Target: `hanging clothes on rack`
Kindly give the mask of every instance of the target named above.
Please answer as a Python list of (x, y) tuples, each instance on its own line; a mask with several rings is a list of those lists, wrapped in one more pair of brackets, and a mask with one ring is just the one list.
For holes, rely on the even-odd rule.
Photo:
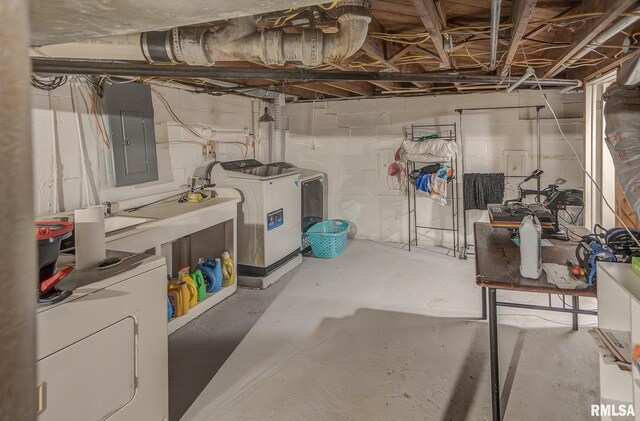
[(420, 168), (422, 169), (411, 172), (410, 177), (412, 184), (415, 184), (416, 189), (425, 193), (429, 193), (431, 198), (437, 200), (443, 205), (447, 205), (447, 187), (448, 181), (454, 176), (454, 170), (452, 169), (450, 164), (438, 164)]
[(502, 203), (504, 199), (505, 179), (504, 173), (467, 173), (463, 175), (463, 188), (464, 210), (475, 209), (487, 210), (487, 204)]

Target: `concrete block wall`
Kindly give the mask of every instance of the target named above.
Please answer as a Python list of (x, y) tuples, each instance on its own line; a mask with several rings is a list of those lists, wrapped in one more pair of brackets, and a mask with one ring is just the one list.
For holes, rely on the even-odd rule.
[[(195, 168), (206, 163), (201, 146), (197, 142), (205, 142), (183, 128), (172, 118), (164, 105), (154, 93), (153, 97), (159, 176), (158, 181), (131, 186), (117, 188), (109, 185), (107, 176), (110, 151), (103, 142), (90, 109), (89, 93), (85, 87), (69, 83), (50, 93), (32, 88), (32, 135), (35, 157), (35, 169), (34, 190), (36, 198), (36, 214), (54, 212), (56, 183), (58, 194), (59, 210), (70, 210), (109, 201), (114, 202), (154, 194), (174, 191), (186, 185)], [(253, 139), (245, 134), (244, 129), (252, 130), (252, 100), (248, 98), (230, 95), (217, 97), (193, 93), (183, 89), (154, 86), (166, 99), (175, 113), (184, 121), (205, 137), (219, 141), (239, 141), (249, 144), (248, 156), (253, 157), (251, 146)], [(219, 160), (242, 159), (246, 151), (239, 145), (219, 144), (217, 155)], [(73, 103), (79, 114), (81, 137), (78, 133)], [(83, 176), (82, 151), (85, 157), (86, 177)], [(255, 124), (258, 138), (267, 137), (267, 133), (262, 134)], [(260, 157), (267, 141), (257, 152)], [(54, 179), (55, 166), (59, 177)], [(257, 118), (258, 105), (255, 105), (256, 114), (253, 118)]]
[[(381, 241), (406, 242), (408, 237), (407, 202), (395, 178), (387, 176), (387, 169), (403, 139), (405, 130), (413, 124), (444, 124), (459, 123), (458, 108), (530, 105), (545, 105), (539, 91), (404, 98), (371, 99), (292, 104), (286, 106), (283, 113), (287, 118), (288, 130), (286, 134), (286, 159), (301, 167), (322, 170), (328, 174), (329, 217), (349, 220), (357, 226), (357, 237)], [(536, 168), (537, 159), (535, 110), (500, 110), (465, 112), (459, 138), (464, 139), (465, 157), (465, 172), (505, 172), (505, 151), (524, 151), (530, 172)], [(563, 181), (563, 187), (583, 187), (583, 178), (581, 169), (571, 149), (563, 139), (549, 110), (541, 111), (541, 168), (546, 172), (542, 180), (543, 185)], [(583, 153), (583, 127), (582, 112), (584, 100), (581, 94), (563, 94), (547, 92), (548, 99), (559, 118), (562, 129), (582, 159)], [(418, 225), (451, 226), (451, 209), (428, 198), (421, 198), (418, 203)], [(427, 244), (451, 244), (451, 235), (433, 231), (422, 237)], [(469, 227), (484, 214), (479, 211), (469, 211)], [(511, 180), (506, 187), (507, 196), (514, 196), (516, 180)]]

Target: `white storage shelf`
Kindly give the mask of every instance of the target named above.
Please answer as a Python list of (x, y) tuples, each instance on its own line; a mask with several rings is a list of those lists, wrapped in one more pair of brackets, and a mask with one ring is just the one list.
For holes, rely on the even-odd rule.
[(234, 293), (236, 289), (235, 283), (233, 285), (223, 288), (219, 291), (214, 293), (208, 293), (205, 299), (189, 310), (189, 313), (180, 317), (172, 318), (168, 323), (168, 334), (171, 334), (199, 316), (212, 307), (225, 299)]
[[(132, 212), (126, 212), (124, 215), (150, 219), (149, 221), (128, 229), (108, 234), (106, 240), (108, 249), (140, 253), (152, 251), (157, 255), (165, 256), (168, 276), (175, 277), (177, 273), (177, 268), (185, 266), (194, 266), (194, 261), (190, 255), (208, 257), (218, 256), (225, 250), (229, 252), (234, 262), (235, 283), (215, 293), (207, 294), (206, 298), (191, 309), (186, 315), (169, 320), (167, 327), (168, 335), (176, 331), (234, 293), (237, 288), (237, 204), (240, 200), (239, 193), (232, 189), (216, 189), (220, 196), (197, 203), (179, 203), (175, 200), (154, 204)], [(181, 242), (186, 240), (188, 244), (180, 250)], [(152, 202), (153, 198), (147, 198), (146, 203)]]
[[(632, 270), (630, 264), (608, 263), (600, 263), (598, 267), (598, 324), (601, 329), (607, 329), (625, 332), (629, 335), (631, 346), (628, 357), (631, 361), (633, 347), (640, 344), (640, 279)], [(623, 371), (615, 364), (607, 363), (601, 355), (599, 364), (600, 380), (600, 398), (602, 404), (625, 405), (633, 404), (636, 411), (640, 410), (640, 371), (633, 366), (632, 371)], [(640, 419), (637, 415), (635, 419)]]

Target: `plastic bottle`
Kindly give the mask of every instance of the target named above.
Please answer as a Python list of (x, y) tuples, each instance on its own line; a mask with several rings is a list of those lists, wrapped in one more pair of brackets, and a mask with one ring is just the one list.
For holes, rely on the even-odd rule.
[(214, 272), (213, 267), (208, 266), (204, 258), (200, 258), (198, 262), (198, 268), (201, 272), (205, 281), (206, 292), (209, 293), (213, 292), (214, 276)]
[(198, 267), (201, 271), (205, 279), (205, 282), (207, 286), (207, 293), (213, 293), (219, 291), (222, 287), (222, 273), (220, 268), (221, 264), (219, 259), (214, 260), (210, 258), (205, 261), (202, 257), (201, 259), (199, 259)]
[(541, 247), (541, 226), (539, 220), (533, 215), (527, 215), (523, 220), (519, 228), (520, 246), (520, 259), (521, 257), (520, 270), (521, 276), (532, 279), (538, 279), (542, 272)]
[(183, 309), (184, 308), (183, 301), (180, 290), (180, 284), (176, 281), (170, 281), (168, 285), (168, 296), (171, 303), (173, 307), (173, 317), (179, 317), (184, 314)]
[(184, 315), (188, 314), (190, 306), (189, 307), (190, 297), (190, 292), (186, 282), (184, 281), (180, 281), (182, 282), (179, 282), (180, 291), (182, 308), (182, 314)]
[(195, 281), (197, 289), (198, 301), (199, 302), (205, 299), (206, 297), (206, 285), (204, 277), (200, 269), (197, 269), (196, 271), (191, 274), (191, 278)]
[(227, 287), (234, 284), (235, 281), (234, 276), (233, 264), (233, 260), (230, 256), (229, 252), (224, 251), (221, 257), (223, 278), (222, 287)]
[(188, 302), (189, 308), (194, 307), (198, 302), (198, 292), (197, 288), (196, 283), (189, 275), (189, 267), (184, 267), (179, 272), (179, 281), (187, 283), (188, 295)]
[(222, 264), (220, 258), (216, 258), (215, 260), (214, 275), (214, 284), (215, 282), (214, 289), (215, 291), (219, 291), (222, 287), (223, 278), (222, 269)]
[(174, 313), (173, 306), (172, 307), (170, 296), (168, 296), (167, 301), (167, 318), (168, 322), (172, 318)]

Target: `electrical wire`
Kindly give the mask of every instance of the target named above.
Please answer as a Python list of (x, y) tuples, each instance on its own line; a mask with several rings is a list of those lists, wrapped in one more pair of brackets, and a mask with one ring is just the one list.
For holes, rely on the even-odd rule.
[(325, 6), (322, 4), (320, 4), (317, 6), (326, 11), (332, 10), (333, 9), (337, 7), (338, 1), (334, 1), (329, 6)]
[(31, 75), (31, 85), (36, 88), (41, 90), (48, 91), (52, 91), (64, 85), (68, 80), (68, 76), (51, 76), (43, 77), (35, 75)]
[(249, 147), (246, 143), (238, 141), (220, 141), (206, 138), (200, 134), (193, 128), (183, 121), (175, 112), (171, 106), (166, 98), (157, 90), (152, 88), (152, 92), (158, 97), (165, 106), (171, 117), (185, 129), (191, 133), (198, 138), (208, 142), (212, 142), (215, 144), (234, 144), (242, 147), (244, 156), (245, 158), (248, 154)]

